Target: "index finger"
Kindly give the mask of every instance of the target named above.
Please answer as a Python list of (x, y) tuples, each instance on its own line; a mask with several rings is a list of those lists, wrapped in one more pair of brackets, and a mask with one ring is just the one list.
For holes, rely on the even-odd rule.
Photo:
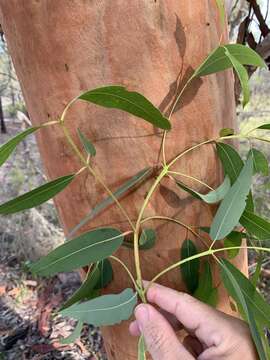
[[(210, 346), (214, 343), (219, 342), (231, 327), (231, 316), (228, 322), (229, 316), (205, 304), (185, 293), (178, 292), (174, 290), (154, 283), (147, 292), (147, 298), (149, 302), (157, 305), (161, 308), (175, 316), (181, 324), (185, 327), (187, 331), (193, 334), (207, 345)], [(239, 321), (237, 318), (235, 321)]]

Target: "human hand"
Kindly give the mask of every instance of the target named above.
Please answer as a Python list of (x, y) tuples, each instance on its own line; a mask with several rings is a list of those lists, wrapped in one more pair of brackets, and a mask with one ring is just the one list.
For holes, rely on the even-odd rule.
[[(130, 326), (130, 333), (135, 336), (143, 334), (146, 344), (148, 350), (154, 360), (190, 360), (194, 359), (203, 360), (237, 360), (241, 359), (250, 360), (258, 359), (257, 353), (253, 344), (249, 329), (246, 323), (241, 320), (225, 314), (201, 302), (187, 294), (178, 292), (160, 285), (155, 284), (147, 291), (147, 300), (160, 308), (161, 312), (157, 311), (151, 304), (142, 304), (136, 307), (135, 312), (136, 321), (132, 322)], [(178, 339), (174, 330), (176, 324), (185, 328), (188, 334), (182, 344)], [(169, 317), (173, 317), (174, 320), (167, 321)], [(166, 317), (160, 313), (169, 313)]]

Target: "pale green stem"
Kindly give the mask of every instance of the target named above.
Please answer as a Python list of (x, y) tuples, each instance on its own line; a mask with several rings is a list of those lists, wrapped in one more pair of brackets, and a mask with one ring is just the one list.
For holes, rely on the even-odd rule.
[(166, 155), (165, 148), (166, 138), (167, 132), (166, 129), (163, 133), (162, 142), (162, 149), (163, 163), (166, 167), (167, 164)]
[(142, 278), (140, 263), (139, 248), (139, 234), (141, 221), (146, 207), (147, 207), (149, 201), (156, 188), (159, 184), (162, 178), (166, 175), (167, 171), (167, 167), (164, 167), (152, 186), (147, 195), (138, 216), (134, 233), (134, 254), (135, 264), (137, 276), (137, 281), (140, 288), (143, 289)]
[[(180, 99), (187, 87), (193, 79), (193, 75), (186, 83), (177, 97), (173, 105), (169, 115), (168, 119), (170, 122), (173, 113)], [(162, 142), (162, 146), (163, 162), (165, 166), (167, 165), (166, 156), (166, 139), (167, 131), (165, 130), (163, 134)]]
[(194, 150), (198, 148), (203, 145), (209, 144), (210, 143), (215, 142), (218, 140), (216, 139), (211, 139), (195, 145), (190, 148), (189, 148), (175, 157), (168, 165), (168, 169), (175, 164), (175, 162), (185, 155), (189, 153), (189, 152)]
[(122, 266), (126, 271), (133, 283), (136, 290), (139, 292), (139, 289), (137, 284), (132, 274), (124, 262), (121, 261), (118, 257), (111, 255), (110, 258), (117, 262), (121, 264)]
[(182, 222), (176, 219), (164, 216), (150, 216), (152, 217), (148, 217), (142, 220), (141, 223), (142, 224), (148, 221), (153, 220), (160, 220), (169, 221), (177, 224), (183, 227), (189, 231), (196, 237), (207, 247), (208, 247), (208, 245), (204, 240), (193, 228)]
[(91, 174), (103, 187), (109, 195), (115, 202), (116, 203), (123, 214), (128, 221), (133, 230), (135, 231), (135, 227), (129, 216), (118, 200), (112, 192), (107, 186), (104, 182), (103, 180), (94, 170), (88, 163), (87, 161), (81, 153), (76, 145), (73, 140), (68, 130), (62, 121), (61, 124), (65, 137), (75, 153)]
[(139, 234), (141, 221), (145, 210), (152, 195), (164, 176), (166, 176), (170, 167), (179, 159), (191, 151), (203, 145), (216, 141), (216, 139), (211, 139), (198, 144), (188, 149), (181, 153), (172, 160), (169, 164), (164, 166), (163, 169), (159, 175), (150, 189), (146, 197), (141, 209), (137, 220), (135, 229), (134, 234), (134, 250), (135, 264), (137, 276), (138, 283), (142, 288), (142, 278), (140, 265), (139, 246)]
[(203, 257), (212, 255), (216, 253), (231, 250), (241, 249), (245, 249), (246, 250), (251, 249), (269, 252), (270, 254), (270, 249), (261, 247), (247, 246), (237, 246), (235, 247), (231, 247), (215, 249), (208, 249), (208, 250), (192, 256), (188, 258), (183, 259), (173, 264), (165, 269), (159, 273), (152, 279), (148, 285), (148, 286), (145, 291), (146, 293), (150, 286), (155, 282), (162, 276), (168, 272), (182, 265), (183, 264), (193, 260), (196, 259)]
[(177, 105), (179, 101), (187, 87), (191, 82), (194, 78), (194, 76), (191, 76), (186, 83), (177, 97), (171, 110), (168, 118), (170, 120)]
[(45, 127), (57, 124), (59, 124), (59, 121), (58, 120), (54, 120), (52, 121), (51, 121), (44, 123), (41, 125), (39, 126), (44, 127)]
[(168, 171), (169, 174), (172, 174), (188, 178), (195, 181), (208, 188), (209, 190), (214, 191), (214, 188), (213, 188), (204, 182), (200, 180), (199, 179), (189, 175), (182, 173), (174, 171)]
[(86, 165), (85, 167), (83, 167), (78, 171), (76, 171), (78, 172), (74, 175), (77, 176), (82, 173), (85, 169), (87, 169)]
[(67, 112), (72, 105), (78, 100), (78, 97), (77, 97), (73, 99), (67, 104), (67, 105), (64, 110), (61, 116), (60, 121), (61, 124), (64, 124), (66, 113), (67, 115)]

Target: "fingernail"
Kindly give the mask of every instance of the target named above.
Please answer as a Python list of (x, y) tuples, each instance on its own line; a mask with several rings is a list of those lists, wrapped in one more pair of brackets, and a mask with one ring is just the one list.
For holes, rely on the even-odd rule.
[(136, 320), (137, 320), (140, 331), (142, 332), (142, 331), (144, 327), (149, 321), (149, 311), (147, 306), (142, 304), (143, 305), (140, 305), (136, 308), (135, 313)]

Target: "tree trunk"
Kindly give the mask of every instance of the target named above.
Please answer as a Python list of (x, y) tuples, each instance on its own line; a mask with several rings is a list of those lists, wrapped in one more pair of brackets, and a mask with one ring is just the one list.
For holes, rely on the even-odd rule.
[[(177, 94), (193, 71), (219, 42), (222, 30), (215, 0), (192, 1), (164, 0), (95, 0), (91, 1), (75, 0), (8, 0), (0, 0), (1, 21), (30, 115), (34, 125), (59, 117), (68, 102), (83, 91), (108, 84), (121, 84), (133, 90), (141, 92), (164, 112), (169, 109)], [(94, 161), (95, 167), (112, 190), (143, 168), (157, 164), (161, 140), (160, 132), (147, 123), (119, 111), (105, 109), (89, 104), (75, 104), (67, 115), (67, 124), (77, 144), (76, 130), (78, 126), (94, 143), (98, 151)], [(232, 71), (222, 73), (194, 81), (185, 94), (173, 117), (173, 129), (167, 136), (167, 159), (171, 158), (182, 150), (194, 144), (217, 136), (220, 128), (235, 126), (235, 114)], [(193, 200), (182, 191), (172, 188), (168, 179), (159, 187), (145, 212), (145, 216), (160, 215), (175, 217), (191, 225), (210, 225), (213, 209)], [(56, 205), (66, 234), (106, 195), (101, 187), (90, 177), (85, 175), (72, 184), (71, 188), (56, 198)], [(158, 240), (154, 249), (142, 252), (142, 271), (144, 279), (150, 279), (160, 270), (179, 259), (179, 250), (187, 232), (173, 223), (156, 222), (151, 225), (157, 229)], [(68, 146), (59, 127), (43, 129), (37, 136), (41, 153), (49, 179), (79, 170), (78, 161)], [(174, 169), (196, 176), (213, 187), (222, 180), (213, 145), (207, 145), (179, 162)], [(136, 341), (128, 336), (128, 321), (119, 325), (102, 329), (109, 359), (125, 360), (136, 359)], [(127, 231), (128, 225), (115, 205), (105, 211), (83, 229), (111, 224)], [(152, 182), (153, 178), (121, 200), (131, 217), (135, 219), (148, 189)], [(114, 264), (115, 280), (108, 291), (117, 292), (132, 284), (118, 264)], [(161, 278), (162, 283), (180, 290), (184, 288), (177, 269)], [(216, 283), (219, 287), (220, 308), (230, 313), (229, 300), (216, 276)], [(118, 251), (118, 255), (134, 271), (132, 250), (124, 248)], [(242, 270), (246, 270), (246, 255), (244, 251), (235, 262)]]
[(6, 124), (5, 126), (4, 116), (2, 102), (2, 98), (0, 95), (0, 116), (1, 132), (2, 134), (6, 134), (7, 133)]

